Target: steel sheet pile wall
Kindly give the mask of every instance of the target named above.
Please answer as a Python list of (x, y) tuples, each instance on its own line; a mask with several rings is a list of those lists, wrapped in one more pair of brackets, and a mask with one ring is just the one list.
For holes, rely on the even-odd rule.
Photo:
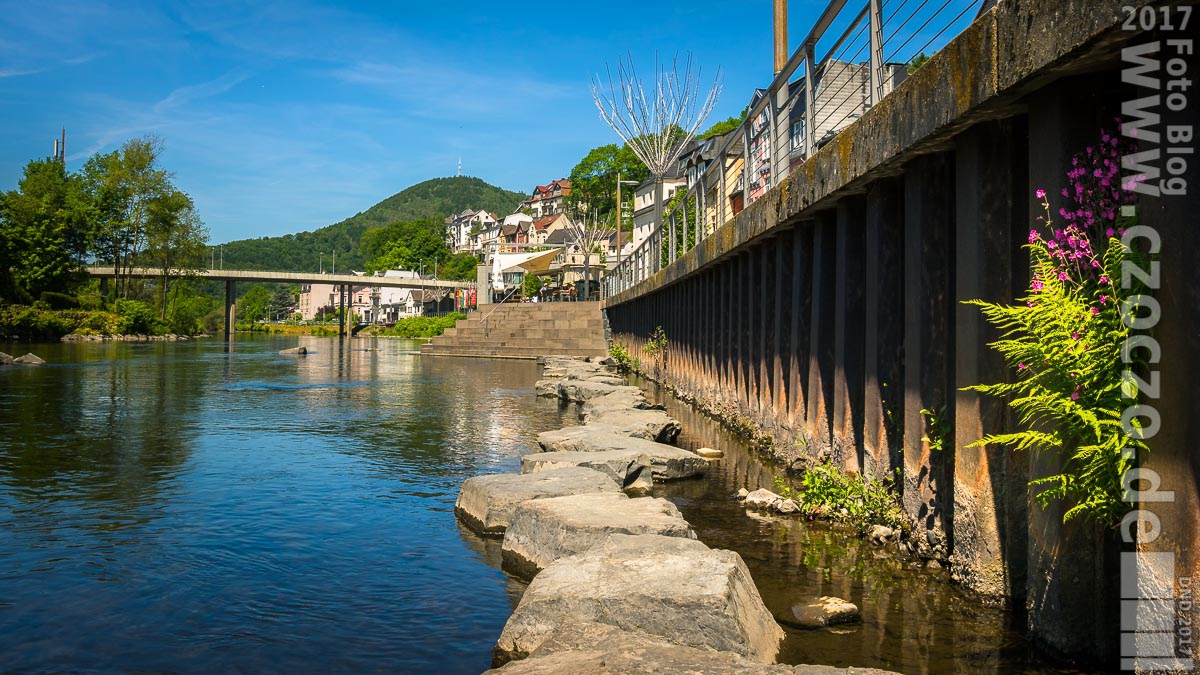
[[(650, 366), (642, 349), (654, 328), (662, 326), (670, 343), (664, 371), (656, 375), (699, 406), (767, 440), (767, 453), (794, 471), (823, 460), (880, 479), (898, 478), (899, 500), (916, 527), (914, 540), (923, 555), (946, 561), (956, 581), (989, 598), (1028, 610), (1030, 630), (1042, 643), (1064, 653), (1113, 659), (1120, 642), (1119, 537), (1085, 523), (1063, 524), (1061, 506), (1043, 510), (1032, 500), (1027, 481), (1055, 467), (1056, 458), (1019, 454), (1002, 447), (966, 447), (986, 434), (1015, 428), (1006, 403), (963, 390), (970, 385), (1003, 381), (1013, 375), (988, 343), (999, 336), (966, 299), (1012, 302), (1029, 285), (1029, 259), (1022, 246), (1042, 207), (1033, 190), (1062, 188), (1071, 156), (1094, 139), (1130, 94), (1121, 81), (1119, 6), (1108, 1), (1068, 17), (1055, 0), (1001, 3), (872, 110), (766, 195), (654, 276), (606, 302), (614, 338)], [(1162, 466), (1174, 472), (1173, 532), (1168, 543), (1185, 571), (1197, 567), (1196, 460), (1198, 405), (1186, 376), (1198, 348), (1196, 237), (1181, 199), (1145, 214), (1163, 234), (1188, 245), (1164, 251), (1162, 283), (1178, 313), (1163, 312), (1163, 345), (1173, 344), (1184, 369), (1164, 378), (1164, 432), (1174, 445), (1154, 444)], [(1054, 17), (1053, 37), (1030, 28), (1029, 16)], [(926, 440), (940, 429), (947, 435), (939, 452)], [(943, 422), (935, 429), (926, 410)]]

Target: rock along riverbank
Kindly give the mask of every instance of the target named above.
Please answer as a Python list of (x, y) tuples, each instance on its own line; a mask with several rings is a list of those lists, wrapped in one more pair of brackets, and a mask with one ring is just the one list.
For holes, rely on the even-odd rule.
[(501, 537), (503, 566), (513, 575), (533, 579), (502, 632), (492, 654), (496, 673), (644, 672), (879, 673), (883, 670), (774, 665), (784, 633), (765, 605), (740, 555), (705, 545), (672, 503), (643, 495), (653, 481), (683, 480), (703, 475), (710, 459), (669, 444), (679, 436), (680, 425), (659, 407), (652, 406), (637, 387), (627, 385), (606, 359), (591, 360), (545, 357), (543, 378), (535, 387), (537, 394), (581, 405), (585, 425), (544, 432), (538, 440), (543, 451), (522, 457), (521, 473), (478, 476), (465, 481), (454, 508), (466, 525), (486, 536)]

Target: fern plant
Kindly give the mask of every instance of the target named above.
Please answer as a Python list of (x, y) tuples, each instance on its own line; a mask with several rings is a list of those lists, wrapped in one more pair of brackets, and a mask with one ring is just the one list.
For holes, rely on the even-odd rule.
[(1118, 135), (1104, 133), (1101, 150), (1091, 148), (1074, 158), (1064, 196), (1074, 196), (1077, 209), (1061, 209), (1058, 226), (1052, 221), (1044, 191), (1037, 190), (1047, 214), (1042, 219), (1050, 234), (1032, 230), (1029, 239), (1033, 278), (1026, 296), (1013, 306), (973, 300), (966, 303), (980, 307), (986, 319), (1000, 331), (1001, 339), (991, 344), (1017, 373), (1013, 381), (967, 387), (984, 394), (1009, 398), (1009, 405), (1019, 414), (1019, 431), (988, 435), (971, 446), (994, 444), (1010, 446), (1017, 450), (1057, 453), (1062, 459), (1060, 472), (1030, 481), (1042, 508), (1059, 499), (1068, 505), (1063, 521), (1079, 518), (1114, 526), (1128, 509), (1122, 501), (1121, 475), (1133, 465), (1132, 457), (1147, 449), (1144, 443), (1124, 433), (1122, 411), (1137, 392), (1124, 384), (1121, 347), (1131, 330), (1121, 320), (1121, 303), (1132, 304), (1141, 287), (1121, 288), (1121, 266), (1127, 259), (1145, 269), (1143, 257), (1123, 245), (1119, 237), (1133, 221), (1119, 216), (1121, 205), (1133, 202), (1132, 186), (1116, 186)]

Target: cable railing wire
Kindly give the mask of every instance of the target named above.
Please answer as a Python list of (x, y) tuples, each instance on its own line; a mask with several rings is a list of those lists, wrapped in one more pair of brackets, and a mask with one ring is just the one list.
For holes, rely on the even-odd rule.
[[(785, 68), (766, 89), (766, 95), (752, 106), (741, 125), (723, 141), (710, 162), (688, 186), (680, 189), (664, 217), (603, 280), (608, 298), (634, 287), (684, 255), (732, 218), (738, 206), (733, 200), (740, 191), (742, 209), (788, 174), (797, 149), (805, 160), (825, 138), (816, 136), (819, 130), (839, 134), (841, 125), (890, 93), (895, 59), (911, 45), (923, 39), (931, 25), (937, 30), (914, 54), (924, 54), (963, 19), (982, 0), (970, 0), (950, 21), (934, 25), (952, 5), (963, 0), (919, 0), (914, 8), (911, 0), (886, 0), (880, 4), (881, 14), (872, 18), (870, 3), (848, 8), (846, 0), (830, 0), (800, 49), (821, 41), (826, 30), (854, 10), (854, 15), (819, 61), (814, 53), (795, 50)], [(804, 136), (793, 135), (795, 106), (810, 99), (813, 109), (805, 112)], [(768, 120), (765, 129), (751, 134), (765, 112)], [(829, 124), (842, 106), (846, 109), (835, 123)], [(864, 64), (858, 62), (865, 49), (870, 57)], [(877, 37), (872, 32), (872, 23), (882, 29)], [(790, 87), (803, 78), (803, 84), (793, 92)], [(830, 77), (843, 79), (834, 87)], [(903, 65), (912, 64), (912, 56)]]

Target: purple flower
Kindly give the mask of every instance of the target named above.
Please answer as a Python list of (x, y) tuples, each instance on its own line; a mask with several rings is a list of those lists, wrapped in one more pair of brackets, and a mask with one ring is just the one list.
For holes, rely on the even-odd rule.
[(1046, 193), (1044, 189), (1037, 189), (1035, 195), (1036, 193), (1037, 198), (1042, 199), (1046, 198)]
[[(1101, 284), (1107, 284), (1109, 283), (1109, 279), (1105, 276), (1101, 276), (1099, 280), (1100, 285)], [(1102, 298), (1105, 296), (1101, 296)]]
[(1018, 364), (1018, 369), (1022, 370), (1027, 368), (1027, 365), (1023, 362)]
[(1106, 229), (1106, 236), (1107, 238), (1111, 238), (1115, 235), (1115, 230), (1111, 227)]
[(1066, 272), (1059, 272), (1058, 277), (1060, 281), (1065, 281), (1069, 278)]
[(1071, 395), (1071, 399), (1074, 400), (1078, 400), (1079, 398), (1079, 393), (1074, 391)]
[(1097, 307), (1092, 307), (1091, 306), (1090, 311), (1093, 317), (1095, 317), (1099, 315), (1100, 311)]

